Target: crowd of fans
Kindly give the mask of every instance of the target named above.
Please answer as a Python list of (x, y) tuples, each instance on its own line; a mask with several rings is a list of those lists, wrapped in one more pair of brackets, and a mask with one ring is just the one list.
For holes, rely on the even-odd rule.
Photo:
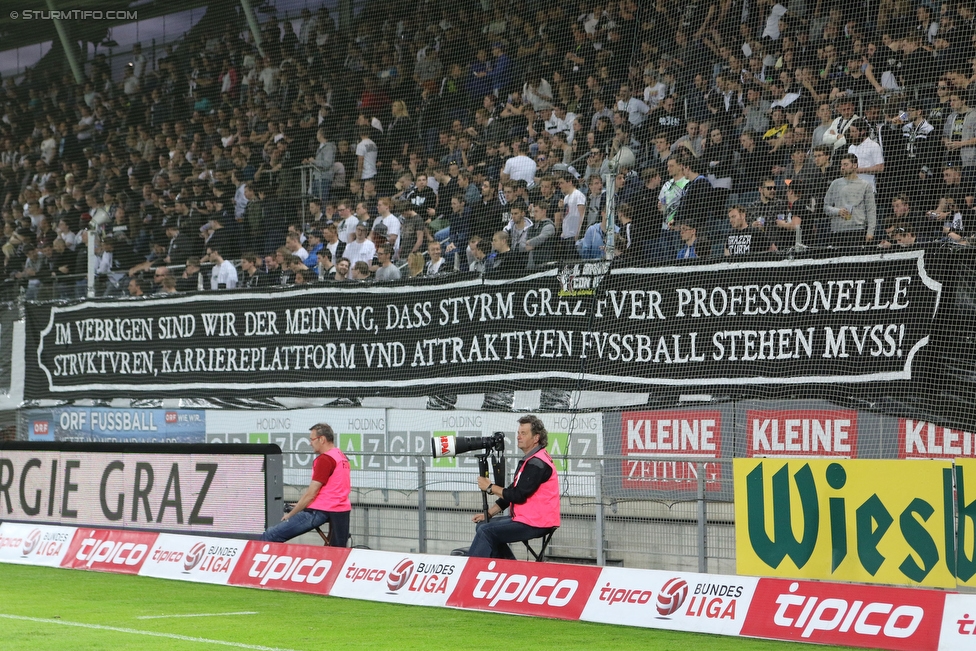
[(264, 22), (259, 47), (243, 22), (188, 37), (150, 60), (136, 45), (120, 79), (102, 54), (88, 63), (83, 84), (51, 65), (3, 81), (0, 91), (0, 187), (4, 273), (34, 295), (51, 285), (62, 298), (84, 294), (90, 236), (106, 292), (130, 295), (366, 279), (381, 281), (458, 271), (516, 275), (554, 261), (608, 256), (607, 180), (614, 184), (613, 255), (627, 264), (667, 264), (686, 259), (830, 246), (908, 246), (935, 241), (965, 243), (976, 190), (976, 98), (976, 2), (840, 1), (695, 0), (540, 2), (423, 2), (421, 10), (388, 0), (371, 0), (348, 31), (339, 31), (328, 11), (303, 11), (299, 19)]

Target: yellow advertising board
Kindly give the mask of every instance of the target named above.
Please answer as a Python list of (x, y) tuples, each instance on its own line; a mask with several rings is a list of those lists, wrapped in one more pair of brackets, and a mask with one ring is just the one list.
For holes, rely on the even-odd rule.
[(959, 586), (976, 587), (976, 459), (968, 458), (964, 459), (960, 458), (955, 460), (956, 498), (956, 511), (958, 518), (958, 531), (956, 539), (957, 561), (957, 578)]
[[(957, 586), (952, 461), (934, 460), (746, 459), (734, 459), (737, 572), (751, 575), (950, 588)], [(973, 468), (965, 471), (976, 503), (976, 462), (970, 462)], [(969, 519), (970, 551), (976, 518), (976, 506), (974, 502), (974, 519)]]

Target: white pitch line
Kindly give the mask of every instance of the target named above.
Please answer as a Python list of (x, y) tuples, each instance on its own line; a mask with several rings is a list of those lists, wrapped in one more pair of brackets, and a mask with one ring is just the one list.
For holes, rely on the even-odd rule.
[(62, 620), (21, 616), (0, 613), (0, 618), (66, 626), (97, 630), (101, 630), (169, 639), (213, 645), (217, 645), (257, 651), (296, 651), (291, 649), (248, 644), (203, 638), (126, 628), (66, 621)]
[(185, 614), (181, 614), (154, 616), (139, 616), (135, 619), (144, 620), (172, 618), (182, 618), (205, 617), (235, 616), (246, 615), (255, 615), (260, 613), (254, 611), (242, 611), (238, 612), (214, 613)]

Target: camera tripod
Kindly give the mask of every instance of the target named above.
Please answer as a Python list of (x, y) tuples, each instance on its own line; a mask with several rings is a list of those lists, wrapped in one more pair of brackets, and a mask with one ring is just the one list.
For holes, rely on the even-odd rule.
[[(489, 466), (493, 475), (493, 484), (504, 487), (506, 478), (504, 453), (503, 451), (492, 448), (479, 455), (478, 454), (479, 476), (489, 478)], [(488, 522), (489, 518), (488, 512), (489, 508), (487, 492), (482, 491), (482, 496), (484, 521)]]

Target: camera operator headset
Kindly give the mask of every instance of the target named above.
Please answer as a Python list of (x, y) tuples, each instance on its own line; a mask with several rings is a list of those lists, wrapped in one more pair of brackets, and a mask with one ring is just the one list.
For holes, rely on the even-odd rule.
[[(560, 492), (557, 472), (547, 451), (547, 431), (541, 420), (537, 416), (527, 415), (518, 420), (517, 445), (525, 456), (518, 463), (512, 484), (507, 487), (495, 485), (486, 477), (478, 476), (478, 487), (488, 495), (500, 498), (489, 509), (487, 522), (482, 512), (473, 517), (473, 521), (478, 524), (476, 533), (468, 552), (468, 556), (511, 559), (515, 558), (507, 543), (529, 540), (543, 536), (549, 528), (560, 526)], [(495, 517), (511, 505), (511, 517)]]

